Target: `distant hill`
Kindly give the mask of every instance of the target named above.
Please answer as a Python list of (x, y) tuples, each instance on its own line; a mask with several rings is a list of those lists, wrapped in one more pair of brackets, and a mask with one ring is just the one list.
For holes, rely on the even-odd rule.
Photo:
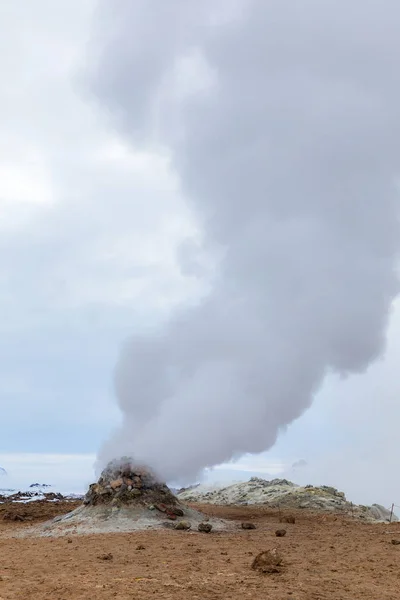
[(371, 506), (358, 506), (346, 500), (345, 494), (330, 486), (322, 486), (316, 487), (311, 485), (299, 486), (285, 479), (274, 479), (270, 481), (253, 476), (249, 481), (237, 483), (225, 487), (213, 488), (204, 484), (178, 491), (178, 499), (190, 502), (208, 503), (219, 505), (264, 505), (272, 508), (303, 509), (308, 509), (313, 511), (339, 513), (369, 521), (399, 521), (396, 515), (391, 515), (389, 510), (382, 506), (375, 504)]
[(46, 488), (53, 487), (49, 484), (44, 484), (46, 483), (41, 484), (39, 483), (35, 483), (28, 486), (31, 488)]

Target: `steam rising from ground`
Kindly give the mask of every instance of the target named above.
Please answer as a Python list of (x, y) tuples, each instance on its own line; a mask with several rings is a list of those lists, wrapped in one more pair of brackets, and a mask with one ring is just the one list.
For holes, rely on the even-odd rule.
[[(397, 0), (348, 1), (342, 0), (262, 0), (200, 3), (195, 0), (109, 0), (103, 3), (97, 41), (100, 58), (91, 80), (92, 90), (116, 119), (120, 132), (136, 146), (167, 146), (184, 193), (203, 231), (198, 265), (192, 257), (181, 264), (197, 274), (203, 256), (215, 256), (216, 266), (209, 295), (196, 307), (176, 309), (166, 326), (144, 337), (133, 337), (123, 348), (116, 371), (116, 388), (124, 425), (101, 450), (101, 461), (126, 453), (155, 468), (165, 479), (190, 478), (204, 467), (223, 462), (240, 453), (263, 451), (273, 445), (280, 430), (304, 412), (328, 372), (350, 373), (364, 370), (383, 350), (390, 306), (399, 289), (395, 266), (399, 247), (398, 198), (395, 184), (400, 153), (400, 70), (398, 66), (400, 10)], [(188, 259), (187, 243), (180, 255)]]

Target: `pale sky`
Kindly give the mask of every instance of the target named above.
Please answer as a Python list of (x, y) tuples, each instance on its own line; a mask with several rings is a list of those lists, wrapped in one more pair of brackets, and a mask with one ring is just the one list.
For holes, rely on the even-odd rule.
[[(207, 291), (194, 273), (182, 272), (177, 256), (179, 244), (197, 235), (197, 228), (165, 151), (151, 154), (136, 150), (117, 133), (111, 116), (89, 98), (83, 81), (96, 2), (90, 0), (49, 2), (45, 0), (16, 0), (0, 4), (0, 70), (3, 84), (0, 99), (0, 315), (0, 464), (22, 481), (47, 476), (68, 487), (83, 487), (92, 477), (92, 464), (98, 448), (120, 419), (113, 388), (113, 371), (121, 343), (131, 334), (150, 330), (165, 319), (172, 308), (182, 302), (191, 303)], [(282, 434), (277, 443), (265, 456), (244, 457), (235, 468), (241, 474), (290, 473), (300, 481), (336, 485), (357, 501), (400, 504), (400, 484), (398, 480), (397, 433), (400, 414), (400, 385), (396, 367), (400, 357), (400, 308), (393, 311), (389, 333), (390, 342), (385, 358), (370, 368), (366, 374), (327, 381), (311, 408)], [(292, 474), (290, 464), (304, 458), (309, 465)], [(230, 479), (230, 467), (215, 472), (215, 479)]]

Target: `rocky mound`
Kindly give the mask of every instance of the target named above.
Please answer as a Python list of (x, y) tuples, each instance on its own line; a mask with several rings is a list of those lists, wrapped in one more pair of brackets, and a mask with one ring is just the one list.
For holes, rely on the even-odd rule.
[[(379, 505), (367, 506), (357, 506), (346, 500), (345, 494), (332, 487), (326, 486), (299, 486), (285, 479), (276, 479), (269, 481), (255, 477), (246, 482), (237, 483), (223, 488), (209, 490), (200, 485), (189, 489), (181, 490), (178, 494), (178, 498), (187, 502), (208, 503), (223, 505), (249, 505), (260, 504), (270, 506), (271, 508), (304, 509), (322, 512), (336, 512), (371, 521), (390, 521), (390, 511)], [(397, 517), (393, 514), (392, 521), (398, 521)]]
[[(129, 531), (167, 527), (183, 530), (197, 530), (200, 524), (207, 520), (203, 514), (182, 504), (165, 483), (158, 481), (155, 475), (149, 469), (135, 465), (126, 458), (112, 461), (103, 471), (97, 483), (91, 484), (84, 498), (83, 505), (63, 516), (59, 516), (39, 529), (32, 530), (20, 535), (33, 535), (52, 536), (67, 535), (71, 533), (101, 533), (121, 531)], [(227, 529), (227, 524), (220, 519), (209, 519), (212, 531)]]
[(132, 506), (157, 507), (171, 516), (176, 515), (181, 516), (182, 511), (179, 507), (179, 501), (164, 483), (160, 483), (152, 472), (148, 469), (134, 465), (127, 458), (122, 461), (112, 461), (103, 471), (97, 483), (91, 484), (84, 498), (84, 506), (98, 506), (127, 507)]

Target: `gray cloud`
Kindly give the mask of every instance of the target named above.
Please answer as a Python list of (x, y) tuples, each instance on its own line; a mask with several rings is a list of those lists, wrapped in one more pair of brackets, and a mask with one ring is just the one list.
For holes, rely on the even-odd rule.
[(259, 452), (273, 445), (280, 430), (303, 413), (329, 372), (361, 372), (383, 351), (390, 306), (398, 290), (396, 266), (399, 244), (397, 179), (400, 133), (399, 6), (394, 0), (363, 2), (305, 0), (301, 3), (255, 0), (236, 4), (228, 15), (226, 3), (205, 4), (199, 11), (197, 2), (129, 1), (103, 2), (94, 50), (98, 58), (91, 72), (91, 91), (112, 116), (120, 133), (136, 147), (168, 148), (184, 194), (202, 228), (204, 252), (219, 256), (210, 294), (196, 306), (175, 311), (166, 326), (144, 337), (134, 337), (124, 346), (116, 371), (116, 389), (125, 424), (101, 450), (101, 461), (123, 451), (149, 463), (168, 478), (190, 477), (203, 467), (220, 463), (241, 452)]

